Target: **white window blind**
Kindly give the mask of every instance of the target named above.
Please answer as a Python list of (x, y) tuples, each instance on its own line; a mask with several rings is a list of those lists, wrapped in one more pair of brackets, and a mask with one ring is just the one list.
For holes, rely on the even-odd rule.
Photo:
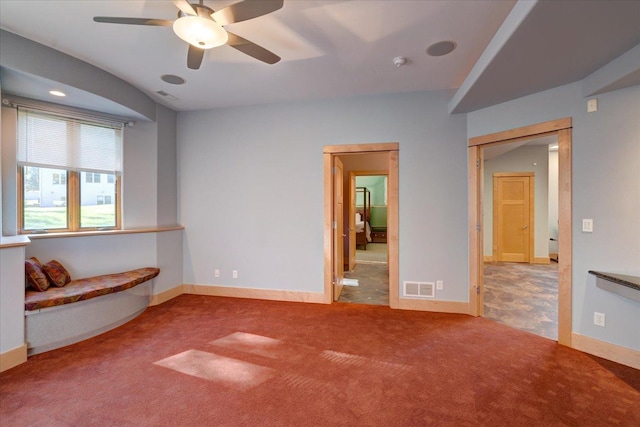
[(36, 167), (57, 168), (79, 171), (88, 171), (113, 174), (122, 174), (122, 124), (104, 123), (59, 116), (38, 111), (18, 108), (18, 149), (17, 158), (19, 165)]

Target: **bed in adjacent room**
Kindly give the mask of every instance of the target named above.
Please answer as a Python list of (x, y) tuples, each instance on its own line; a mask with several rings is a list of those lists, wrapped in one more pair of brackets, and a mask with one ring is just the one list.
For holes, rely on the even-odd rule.
[[(356, 208), (355, 218), (356, 230), (356, 249), (361, 245), (365, 251), (367, 248), (367, 243), (371, 243), (370, 210), (370, 191), (365, 187), (356, 187), (356, 194), (362, 193), (363, 205)], [(355, 200), (359, 200), (358, 196)]]

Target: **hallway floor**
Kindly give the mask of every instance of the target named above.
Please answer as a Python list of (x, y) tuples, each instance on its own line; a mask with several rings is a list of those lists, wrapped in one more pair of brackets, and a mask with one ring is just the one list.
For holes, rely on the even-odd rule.
[(515, 328), (533, 333), (557, 341), (558, 315), (558, 265), (553, 262), (549, 265), (498, 262), (484, 264), (484, 317)]
[(358, 280), (359, 286), (344, 286), (338, 302), (379, 305), (389, 305), (388, 286), (388, 264), (375, 263), (356, 263), (355, 269), (351, 272), (345, 272), (345, 278)]

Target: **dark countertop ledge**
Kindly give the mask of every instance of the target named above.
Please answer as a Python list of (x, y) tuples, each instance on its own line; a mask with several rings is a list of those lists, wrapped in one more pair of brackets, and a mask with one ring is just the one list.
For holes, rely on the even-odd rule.
[(618, 274), (603, 272), (589, 270), (589, 274), (595, 275), (596, 277), (610, 281), (636, 290), (640, 291), (640, 277)]

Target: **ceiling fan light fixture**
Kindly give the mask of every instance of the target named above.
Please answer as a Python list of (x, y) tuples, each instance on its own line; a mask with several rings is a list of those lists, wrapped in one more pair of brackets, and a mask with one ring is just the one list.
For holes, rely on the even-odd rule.
[(225, 29), (213, 20), (199, 16), (184, 16), (177, 19), (173, 25), (173, 29), (178, 37), (190, 44), (201, 49), (211, 49), (225, 44), (228, 39), (228, 35)]

